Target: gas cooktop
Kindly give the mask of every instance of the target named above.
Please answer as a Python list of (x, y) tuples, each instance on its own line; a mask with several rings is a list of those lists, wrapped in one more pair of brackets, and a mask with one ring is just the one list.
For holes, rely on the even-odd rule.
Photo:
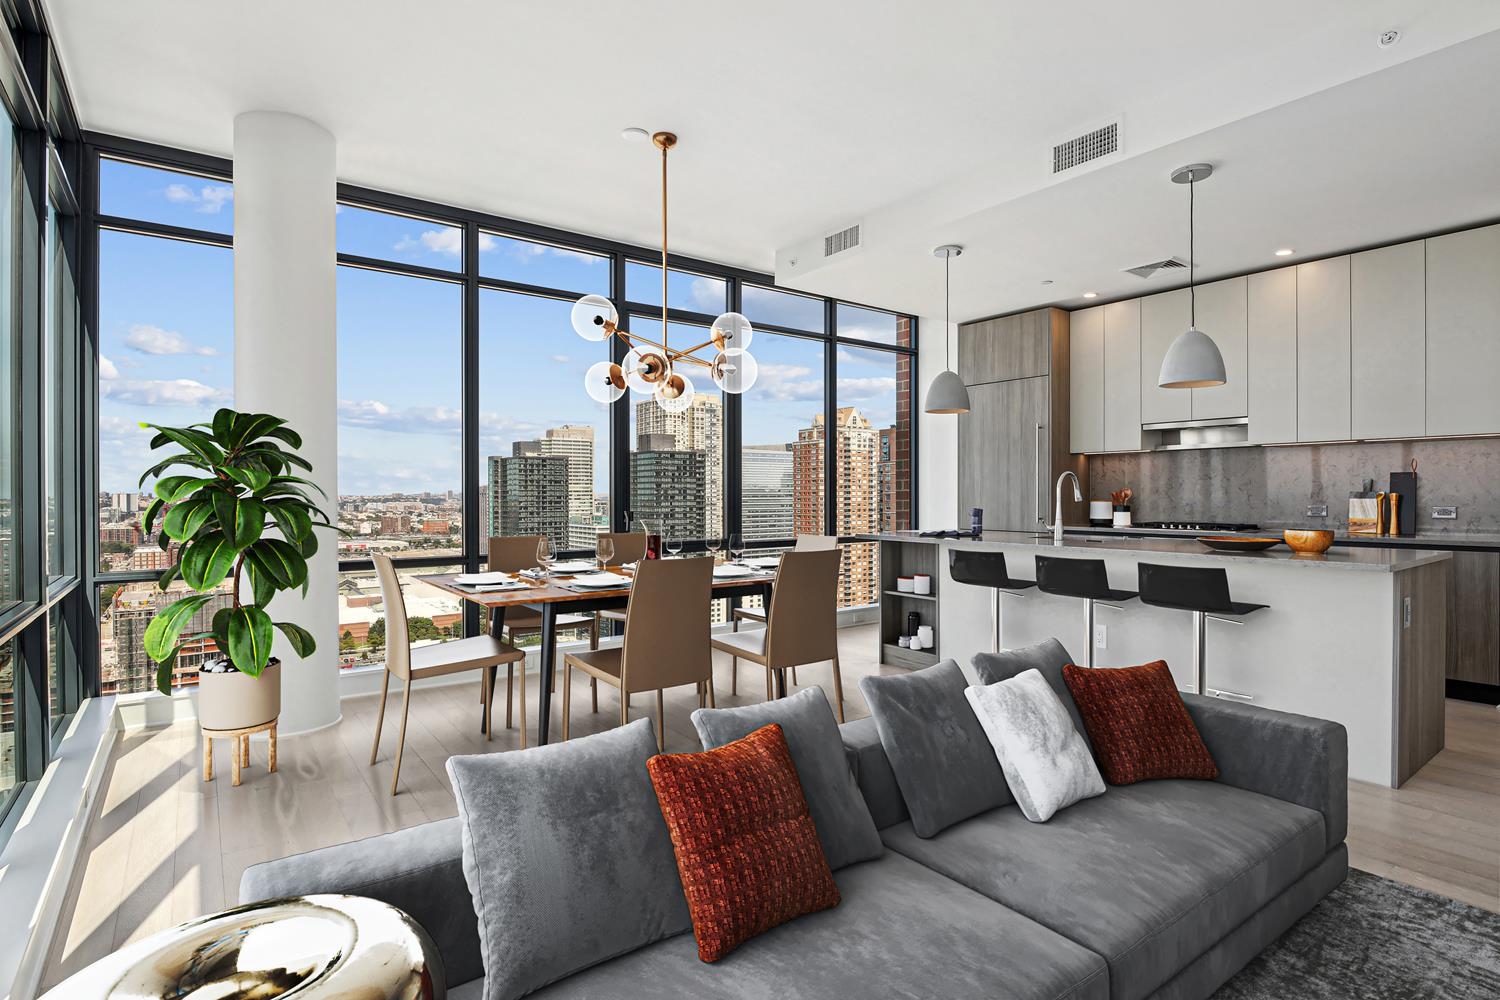
[(1208, 521), (1185, 520), (1181, 521), (1140, 522), (1132, 526), (1136, 530), (1210, 533), (1231, 533), (1254, 532), (1260, 530), (1258, 524)]

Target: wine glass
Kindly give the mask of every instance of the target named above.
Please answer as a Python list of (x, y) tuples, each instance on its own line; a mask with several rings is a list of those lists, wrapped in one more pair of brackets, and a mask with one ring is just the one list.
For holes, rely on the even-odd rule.
[(673, 529), (665, 541), (666, 548), (669, 554), (674, 558), (680, 555), (684, 548), (685, 542), (682, 532), (679, 527)]
[(744, 555), (745, 547), (741, 533), (732, 533), (729, 538), (728, 547), (731, 558), (736, 563), (740, 563)]
[(717, 535), (711, 535), (705, 538), (705, 545), (710, 555), (717, 564), (720, 550), (722, 547), (722, 538)]
[(615, 555), (615, 547), (613, 538), (607, 535), (600, 535), (597, 540), (596, 556), (601, 572), (605, 571), (606, 567)]
[(542, 571), (542, 577), (549, 576), (550, 567), (555, 560), (556, 552), (554, 545), (550, 537), (542, 534), (539, 539), (536, 553), (538, 565)]

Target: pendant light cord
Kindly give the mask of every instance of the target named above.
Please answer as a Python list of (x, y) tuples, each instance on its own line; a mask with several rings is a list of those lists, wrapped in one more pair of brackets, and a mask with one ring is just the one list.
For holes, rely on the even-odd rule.
[(951, 258), (951, 253), (944, 256), (945, 264), (945, 325), (944, 329), (945, 343), (945, 370), (951, 370), (950, 337), (950, 316), (949, 281)]
[(1195, 222), (1194, 218), (1195, 202), (1195, 171), (1189, 170), (1190, 210), (1190, 258), (1189, 262), (1190, 274), (1190, 328), (1196, 329), (1195, 298)]

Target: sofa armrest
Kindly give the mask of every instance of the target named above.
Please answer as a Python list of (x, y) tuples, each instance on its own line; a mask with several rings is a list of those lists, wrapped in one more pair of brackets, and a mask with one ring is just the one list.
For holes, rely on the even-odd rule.
[(432, 939), (442, 958), (449, 988), (479, 978), (484, 974), (476, 914), (463, 870), (460, 821), (455, 817), (353, 842), (346, 843), (251, 866), (242, 875), (239, 893), (241, 903), (291, 896), (332, 893), (371, 897), (399, 908), (420, 924)]
[(882, 829), (908, 820), (909, 813), (880, 740), (874, 719), (867, 717), (840, 725), (840, 733), (851, 768), (877, 828)]
[(1186, 705), (1220, 771), (1219, 781), (1319, 811), (1324, 817), (1327, 845), (1330, 850), (1346, 839), (1348, 811), (1347, 731), (1338, 723), (1210, 697), (1183, 694)]

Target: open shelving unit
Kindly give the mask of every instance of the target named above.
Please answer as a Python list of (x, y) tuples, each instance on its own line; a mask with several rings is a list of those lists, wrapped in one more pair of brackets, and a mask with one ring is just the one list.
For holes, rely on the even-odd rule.
[[(918, 669), (936, 664), (941, 658), (941, 636), (936, 628), (939, 579), (939, 557), (943, 548), (933, 543), (882, 541), (880, 553), (880, 660), (881, 664), (913, 669)], [(905, 631), (907, 615), (912, 612), (919, 614), (922, 624), (935, 626), (935, 649), (912, 650), (900, 647), (896, 640)], [(897, 577), (926, 574), (932, 577), (932, 594), (903, 593), (897, 590)]]

